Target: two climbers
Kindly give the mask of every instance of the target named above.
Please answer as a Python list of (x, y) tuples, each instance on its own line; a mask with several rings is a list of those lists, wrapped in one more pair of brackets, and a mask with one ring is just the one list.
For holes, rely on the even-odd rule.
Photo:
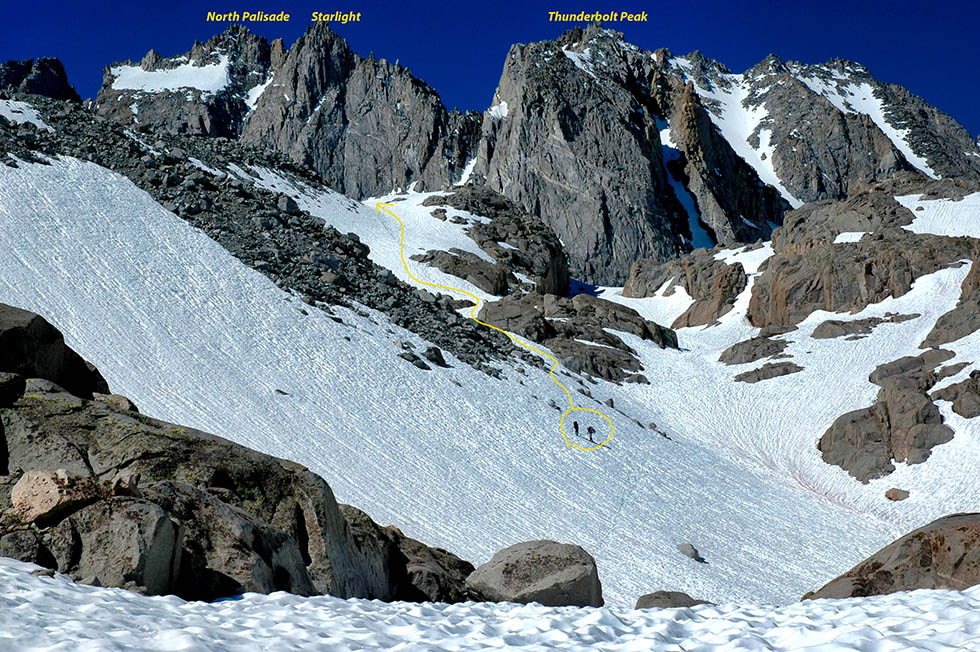
[[(593, 437), (596, 431), (593, 426), (589, 425), (587, 429), (588, 438), (590, 442), (595, 443)], [(573, 429), (576, 436), (579, 436), (579, 425), (577, 421), (573, 421)]]

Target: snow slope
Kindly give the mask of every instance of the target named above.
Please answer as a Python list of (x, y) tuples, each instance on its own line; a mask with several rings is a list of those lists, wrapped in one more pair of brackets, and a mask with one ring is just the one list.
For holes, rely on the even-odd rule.
[[(692, 64), (687, 58), (678, 57), (672, 60), (676, 70), (680, 71), (685, 82), (691, 82), (700, 96), (717, 102), (717, 107), (710, 107), (708, 112), (712, 120), (735, 152), (755, 170), (762, 182), (774, 186), (793, 208), (797, 208), (803, 204), (785, 188), (775, 172), (772, 161), (774, 149), (769, 143), (770, 131), (761, 127), (768, 114), (764, 104), (750, 106), (746, 102), (752, 94), (751, 83), (743, 74), (719, 73), (722, 83), (709, 88), (702, 87), (691, 74)], [(757, 147), (750, 144), (749, 139), (758, 131), (759, 143)]]
[[(832, 578), (905, 530), (907, 523), (941, 511), (925, 491), (898, 506), (884, 504), (882, 486), (862, 487), (834, 468), (811, 464), (817, 428), (795, 429), (785, 443), (787, 421), (765, 383), (747, 388), (729, 382), (735, 370), (713, 366), (718, 344), (703, 334), (680, 332), (684, 351), (659, 351), (624, 335), (642, 354), (652, 386), (589, 385), (596, 402), (574, 393), (581, 406), (615, 398), (616, 435), (610, 445), (591, 455), (565, 447), (557, 428), (559, 414), (547, 401), (563, 399), (545, 373), (505, 369), (507, 380), (493, 379), (448, 356), (452, 369), (424, 372), (396, 357), (395, 339), (426, 344), (370, 310), (367, 317), (338, 308), (343, 325), (304, 305), (160, 206), (125, 179), (96, 165), (69, 160), (0, 169), (0, 301), (38, 311), (65, 332), (68, 343), (99, 367), (114, 390), (129, 396), (148, 414), (220, 434), (272, 454), (297, 460), (327, 478), (340, 500), (362, 507), (380, 522), (397, 524), (409, 535), (449, 549), (478, 564), (505, 545), (538, 537), (579, 543), (597, 558), (608, 604), (622, 608), (652, 589), (678, 589), (713, 601), (787, 602)], [(394, 237), (372, 212), (325, 192), (318, 198), (307, 188), (308, 199), (339, 224), (356, 227), (380, 259)], [(828, 415), (870, 398), (871, 387), (814, 401)], [(830, 498), (787, 476), (782, 458), (792, 471), (808, 471), (838, 492)], [(680, 542), (693, 542), (709, 563), (699, 565), (676, 551)], [(627, 416), (659, 423), (671, 441), (633, 423)], [(972, 494), (960, 491), (947, 512), (971, 502)], [(949, 273), (936, 276), (946, 285), (958, 283)], [(906, 330), (924, 319), (888, 326)], [(759, 421), (758, 414), (772, 415), (774, 427)], [(729, 329), (748, 332), (733, 316)], [(898, 509), (910, 509), (911, 519), (898, 518)], [(908, 330), (887, 335), (894, 344)], [(963, 473), (977, 468), (966, 456)], [(438, 220), (412, 222), (445, 228)]]
[(964, 236), (980, 238), (980, 193), (973, 193), (958, 201), (947, 199), (924, 200), (921, 195), (898, 196), (894, 199), (914, 213), (915, 217), (912, 223), (904, 228), (915, 233), (926, 233), (954, 237)]
[(226, 87), (229, 82), (228, 70), (229, 60), (228, 55), (220, 54), (218, 63), (199, 66), (189, 61), (170, 69), (150, 71), (145, 70), (138, 65), (117, 66), (110, 69), (110, 73), (115, 77), (112, 84), (113, 90), (135, 90), (149, 92), (160, 92), (191, 88), (211, 93), (215, 93)]
[(27, 123), (32, 124), (39, 128), (52, 132), (55, 130), (45, 123), (44, 123), (39, 113), (28, 103), (14, 100), (0, 99), (0, 115), (12, 122), (16, 124), (23, 124)]
[(285, 593), (247, 594), (240, 599), (210, 603), (186, 603), (175, 597), (145, 597), (119, 589), (99, 589), (75, 584), (65, 577), (37, 578), (26, 572), (34, 566), (0, 558), (0, 647), (10, 652), (44, 649), (99, 650), (171, 650), (222, 652), (261, 650), (386, 650), (405, 651), (497, 649), (591, 651), (737, 649), (811, 651), (840, 650), (963, 650), (980, 648), (980, 587), (965, 591), (920, 591), (849, 600), (820, 600), (775, 609), (763, 606), (698, 606), (694, 608), (637, 611), (585, 608), (556, 608), (508, 603), (418, 604), (347, 600), (328, 597), (303, 598)]

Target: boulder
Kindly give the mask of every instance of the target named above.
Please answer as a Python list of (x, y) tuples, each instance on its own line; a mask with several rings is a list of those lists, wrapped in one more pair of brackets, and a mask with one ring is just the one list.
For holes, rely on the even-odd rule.
[(77, 396), (91, 398), (94, 392), (109, 394), (109, 387), (99, 372), (65, 344), (62, 334), (42, 317), (30, 312), (4, 304), (0, 304), (0, 372), (14, 373), (25, 377), (42, 378), (56, 383)]
[[(152, 531), (165, 532), (164, 516), (181, 527), (180, 555), (183, 560), (175, 581), (142, 586), (142, 590), (171, 592), (193, 599), (214, 599), (250, 590), (286, 590), (305, 595), (327, 593), (341, 597), (379, 597), (393, 593), (386, 579), (373, 570), (384, 562), (356, 546), (327, 483), (304, 467), (251, 450), (215, 436), (154, 419), (101, 402), (76, 398), (48, 380), (27, 379), (25, 393), (12, 406), (0, 409), (9, 468), (26, 472), (56, 469), (99, 483), (106, 495), (114, 493), (109, 486), (119, 479), (115, 494), (70, 513), (56, 513), (39, 555), (50, 565), (78, 579), (94, 575), (104, 583), (120, 583), (108, 560), (100, 560), (96, 551), (87, 552), (88, 545), (103, 546), (116, 521), (132, 516), (140, 524), (129, 539), (150, 544)], [(149, 576), (136, 572), (140, 555), (127, 556), (133, 568), (124, 571), (135, 590)], [(8, 501), (14, 483), (21, 478), (17, 475), (0, 476), (0, 500)], [(26, 528), (22, 519), (12, 522), (0, 521), (0, 537)], [(125, 479), (140, 475), (139, 487)]]
[(98, 483), (87, 477), (70, 476), (63, 468), (57, 471), (27, 471), (12, 488), (11, 501), (18, 516), (26, 522), (35, 522), (41, 524), (57, 520), (63, 515), (106, 496), (106, 492)]
[(472, 253), (455, 248), (451, 248), (449, 252), (432, 250), (423, 255), (411, 255), (412, 260), (428, 264), (443, 272), (465, 280), (485, 292), (497, 296), (503, 296), (507, 294), (510, 288), (519, 289), (520, 283), (510, 270), (505, 266), (489, 262)]
[(516, 544), (497, 552), (490, 561), (477, 568), (466, 580), (466, 587), (488, 600), (527, 603), (536, 602), (546, 606), (589, 606), (598, 607), (604, 604), (595, 559), (579, 546), (540, 540)]
[(0, 537), (0, 556), (12, 558), (31, 563), (42, 564), (42, 551), (40, 537), (33, 529), (13, 530)]
[(13, 404), (19, 398), (23, 395), (25, 388), (25, 381), (24, 377), (17, 374), (5, 372), (0, 372), (0, 407), (7, 407)]
[(888, 500), (895, 501), (900, 501), (904, 500), (908, 498), (910, 494), (907, 490), (896, 488), (893, 487), (886, 491), (885, 496)]
[(817, 591), (806, 594), (803, 599), (860, 597), (921, 589), (947, 589), (961, 591), (980, 583), (980, 513), (967, 513), (943, 517), (902, 537), (878, 551), (841, 576), (831, 581)]
[(705, 563), (705, 560), (701, 556), (698, 550), (690, 543), (683, 543), (676, 546), (678, 551), (682, 554), (700, 563)]
[(131, 400), (124, 396), (117, 394), (106, 394), (95, 392), (97, 393), (93, 393), (93, 399), (110, 405), (120, 410), (136, 412), (139, 412), (138, 408)]
[(181, 561), (180, 557), (183, 529), (165, 510), (149, 501), (128, 497), (113, 497), (82, 508), (70, 516), (45, 534), (45, 546), (54, 552), (58, 571), (70, 575), (77, 580), (96, 575), (105, 586), (135, 588), (150, 595), (173, 593)]
[(767, 363), (758, 368), (736, 375), (734, 380), (739, 382), (754, 383), (802, 371), (803, 367), (791, 362), (780, 362), (776, 363)]
[(340, 505), (341, 510), (350, 528), (354, 540), (359, 547), (375, 551), (374, 556), (385, 561), (377, 570), (385, 579), (391, 590), (390, 595), (377, 597), (393, 600), (455, 603), (479, 598), (466, 588), (466, 579), (474, 570), (473, 565), (442, 549), (430, 547), (418, 541), (405, 536), (399, 529), (392, 526), (382, 527), (376, 523), (363, 511), (348, 505)]
[[(316, 593), (297, 538), (242, 509), (232, 506), (208, 492), (185, 483), (162, 481), (140, 487), (139, 497), (158, 506), (183, 526), (182, 539), (179, 544), (180, 565), (177, 581), (170, 591), (185, 599), (209, 601), (220, 597), (248, 592), (268, 593), (282, 591), (308, 596)], [(105, 575), (95, 572), (101, 580), (106, 581)]]
[(638, 610), (640, 609), (663, 608), (673, 608), (690, 607), (702, 604), (715, 604), (707, 601), (699, 600), (694, 599), (685, 593), (676, 591), (657, 591), (641, 596), (637, 601), (634, 608)]
[(875, 403), (868, 407), (846, 413), (838, 417), (820, 439), (817, 446), (825, 462), (839, 466), (863, 483), (895, 471), (893, 461), (917, 464), (926, 461), (935, 446), (948, 442), (953, 438), (954, 431), (944, 424), (941, 413), (927, 392), (939, 377), (934, 367), (953, 356), (952, 352), (934, 348), (917, 356), (907, 356), (878, 366), (868, 378), (880, 387)]

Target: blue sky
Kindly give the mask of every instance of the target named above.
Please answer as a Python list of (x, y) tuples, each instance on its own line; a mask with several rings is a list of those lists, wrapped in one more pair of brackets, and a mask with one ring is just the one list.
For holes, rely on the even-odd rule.
[(0, 34), (0, 60), (56, 55), (65, 63), (69, 77), (83, 98), (93, 97), (101, 84), (102, 67), (118, 60), (141, 58), (151, 46), (166, 56), (186, 52), (195, 39), (203, 41), (224, 27), (204, 20), (207, 11), (261, 10), (271, 13), (285, 11), (293, 15), (289, 24), (249, 24), (250, 29), (269, 38), (283, 37), (288, 46), (308, 28), (312, 11), (352, 10), (362, 12), (362, 22), (334, 27), (357, 52), (397, 60), (438, 90), (447, 106), (481, 110), (488, 107), (510, 44), (555, 38), (570, 26), (548, 22), (548, 11), (648, 11), (649, 23), (609, 25), (646, 50), (665, 46), (679, 55), (697, 49), (740, 73), (772, 52), (784, 59), (815, 63), (838, 57), (863, 62), (880, 80), (901, 84), (954, 117), (975, 136), (980, 132), (980, 75), (976, 31), (980, 18), (980, 3), (894, 0), (890, 2), (838, 2), (686, 0), (660, 4), (585, 0), (579, 3), (527, 1), (430, 3), (352, 2), (305, 2), (289, 0), (190, 2), (179, 0), (156, 2), (57, 2), (40, 0), (6, 3)]

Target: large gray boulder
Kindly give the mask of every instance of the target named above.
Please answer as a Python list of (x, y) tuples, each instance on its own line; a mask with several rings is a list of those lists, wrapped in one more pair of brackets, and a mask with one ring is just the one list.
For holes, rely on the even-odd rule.
[(57, 563), (57, 570), (78, 579), (96, 576), (103, 586), (134, 588), (150, 595), (169, 594), (177, 591), (177, 576), (181, 563), (183, 528), (168, 512), (152, 502), (132, 497), (115, 497), (84, 507), (44, 533), (44, 547), (50, 551)]
[(806, 594), (803, 599), (860, 597), (921, 589), (937, 589), (964, 590), (980, 583), (980, 514), (968, 513), (943, 517), (913, 531), (881, 549), (844, 574), (828, 583), (819, 590)]
[(477, 568), (466, 580), (467, 587), (488, 600), (527, 603), (536, 602), (546, 606), (589, 606), (598, 607), (604, 604), (595, 559), (579, 546), (540, 540), (516, 544), (497, 552), (490, 561)]
[[(932, 349), (917, 356), (907, 356), (879, 366), (869, 377), (869, 381), (881, 386), (875, 403), (868, 407), (846, 413), (838, 417), (819, 440), (818, 447), (825, 462), (839, 466), (863, 483), (893, 472), (894, 462), (921, 463), (928, 459), (934, 447), (952, 440), (955, 432), (948, 427), (928, 391), (938, 380), (936, 366), (952, 357), (952, 352), (941, 349)], [(938, 395), (946, 396), (957, 389), (948, 389)]]
[(42, 317), (34, 313), (0, 303), (0, 372), (14, 373), (24, 377), (43, 378), (55, 383), (77, 396), (91, 398), (94, 392), (110, 394), (108, 385), (99, 372), (65, 344), (62, 334)]
[(638, 610), (641, 609), (654, 609), (690, 607), (702, 604), (714, 604), (707, 601), (695, 599), (685, 593), (677, 591), (657, 591), (641, 596), (637, 601), (634, 608)]

